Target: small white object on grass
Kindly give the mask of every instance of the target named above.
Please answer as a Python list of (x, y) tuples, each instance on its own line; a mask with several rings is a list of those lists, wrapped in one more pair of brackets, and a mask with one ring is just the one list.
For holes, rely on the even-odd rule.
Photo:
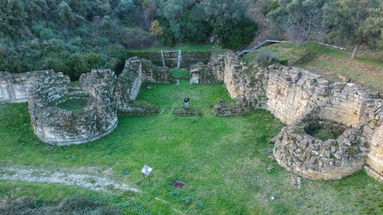
[(152, 170), (152, 168), (146, 165), (145, 165), (141, 171), (144, 175), (149, 176), (151, 174)]
[(272, 194), (271, 199), (271, 200), (275, 200), (275, 198)]

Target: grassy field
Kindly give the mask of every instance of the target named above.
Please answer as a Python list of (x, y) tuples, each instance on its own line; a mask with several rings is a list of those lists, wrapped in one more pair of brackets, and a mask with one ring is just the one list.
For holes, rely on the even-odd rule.
[(358, 57), (353, 61), (349, 60), (350, 53), (329, 48), (315, 44), (299, 45), (283, 43), (285, 44), (277, 44), (264, 47), (259, 50), (249, 54), (246, 57), (247, 61), (251, 61), (257, 53), (257, 52), (266, 50), (276, 54), (279, 58), (281, 62), (293, 66), (302, 67), (312, 72), (322, 75), (330, 80), (337, 81), (348, 79), (360, 84), (371, 89), (383, 92), (383, 57), (378, 57), (372, 58), (371, 56), (367, 57), (364, 56)]
[[(0, 166), (27, 166), (45, 168), (70, 167), (100, 167), (102, 171), (112, 169), (110, 177), (122, 182), (130, 184), (144, 191), (144, 194), (125, 193), (105, 194), (59, 185), (36, 184), (0, 181), (0, 196), (33, 196), (39, 199), (48, 200), (64, 198), (69, 195), (79, 195), (94, 200), (103, 201), (112, 206), (119, 208), (126, 214), (173, 214), (172, 207), (189, 214), (356, 214), (378, 214), (383, 212), (383, 185), (366, 176), (362, 171), (344, 180), (328, 182), (304, 180), (302, 188), (297, 190), (292, 183), (292, 175), (277, 165), (271, 156), (273, 146), (270, 142), (271, 138), (278, 133), (284, 125), (273, 117), (269, 112), (259, 110), (249, 115), (234, 117), (215, 117), (211, 114), (213, 105), (221, 98), (229, 99), (227, 93), (222, 84), (190, 86), (186, 80), (181, 82), (181, 86), (154, 84), (152, 89), (143, 88), (138, 100), (152, 103), (160, 107), (160, 114), (155, 116), (135, 117), (120, 117), (119, 127), (109, 136), (90, 144), (67, 147), (54, 147), (53, 150), (36, 138), (32, 130), (26, 104), (0, 104)], [(204, 114), (200, 117), (181, 118), (171, 114), (172, 110), (182, 105), (182, 101), (185, 96), (191, 97), (191, 106)], [(153, 176), (150, 181), (143, 179), (140, 170), (145, 163), (154, 168)], [(175, 189), (170, 185), (176, 180), (184, 181), (188, 185), (182, 190)], [(157, 196), (171, 204), (165, 204), (154, 200)], [(267, 170), (273, 165), (273, 170)]]

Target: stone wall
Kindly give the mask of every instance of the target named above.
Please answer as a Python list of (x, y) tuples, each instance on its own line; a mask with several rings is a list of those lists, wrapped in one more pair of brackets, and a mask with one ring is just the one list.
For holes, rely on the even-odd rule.
[[(357, 171), (361, 170), (364, 166), (367, 149), (367, 141), (363, 134), (363, 125), (359, 125), (354, 127), (348, 127), (345, 125), (339, 124), (331, 118), (322, 118), (318, 112), (320, 110), (315, 110), (302, 118), (296, 123), (286, 127), (272, 140), (275, 144), (273, 151), (274, 158), (280, 165), (288, 170), (307, 178), (328, 180), (339, 179), (350, 175)], [(312, 129), (312, 127), (321, 127), (325, 125), (331, 129), (335, 129), (342, 132), (335, 137), (329, 137), (325, 139), (319, 139), (319, 137), (314, 137), (308, 134), (307, 129)]]
[(239, 102), (247, 104), (251, 107), (264, 108), (267, 102), (266, 97), (266, 87), (268, 76), (267, 71), (263, 70), (257, 68), (251, 69), (244, 63), (238, 58), (234, 52), (229, 52), (225, 55), (213, 55), (211, 61), (208, 65), (209, 68), (213, 73), (217, 81), (222, 81), (231, 97), (235, 99)]
[[(367, 122), (364, 128), (364, 132), (369, 144), (369, 148), (370, 150), (367, 157), (365, 169), (368, 174), (382, 181), (383, 183), (383, 99), (376, 98), (378, 99), (369, 100), (368, 105), (365, 105), (364, 110), (361, 117), (362, 121), (367, 121)], [(369, 121), (365, 119), (372, 119)]]
[(126, 61), (125, 67), (121, 74), (118, 77), (116, 84), (115, 96), (117, 104), (117, 108), (122, 111), (129, 108), (130, 102), (135, 101), (139, 93), (143, 80), (142, 68), (142, 64), (140, 58), (134, 57)]
[(154, 65), (150, 60), (145, 59), (141, 59), (142, 70), (143, 82), (158, 83), (163, 83), (167, 84), (171, 83), (175, 83), (175, 80), (168, 68)]
[[(366, 165), (365, 168), (370, 175), (383, 181), (383, 103), (380, 95), (355, 84), (351, 83), (332, 83), (320, 76), (299, 68), (293, 68), (281, 66), (271, 66), (267, 68), (261, 68), (255, 65), (250, 67), (232, 52), (228, 52), (224, 55), (213, 55), (208, 65), (215, 75), (216, 79), (223, 82), (232, 98), (245, 105), (269, 110), (279, 119), (289, 125), (275, 139), (276, 143), (275, 154), (279, 163), (291, 171), (306, 177), (313, 178), (329, 179), (342, 178), (361, 168), (361, 162)], [(303, 149), (317, 147), (321, 148), (329, 144), (315, 140), (306, 145), (299, 136), (293, 144), (286, 136), (294, 135), (294, 130), (303, 118), (313, 114), (322, 119), (330, 119), (358, 130), (356, 135), (359, 142), (366, 142), (369, 153), (364, 153), (361, 159), (344, 160), (344, 164), (322, 169), (318, 168), (301, 170), (298, 163), (290, 164), (292, 157), (284, 156), (295, 152), (297, 145), (304, 145)], [(300, 162), (310, 162), (310, 158), (306, 157)], [(348, 154), (343, 152), (342, 158), (350, 158)], [(337, 141), (338, 147), (344, 144)], [(310, 139), (308, 135), (302, 139)], [(348, 139), (342, 135), (342, 140)], [(359, 129), (364, 130), (361, 134)], [(344, 171), (339, 171), (342, 167)]]
[(232, 116), (241, 115), (252, 112), (254, 109), (254, 108), (246, 104), (240, 103), (231, 103), (223, 99), (220, 99), (213, 109), (213, 114), (216, 116)]
[(212, 53), (210, 52), (182, 52), (181, 68), (189, 68), (194, 64), (201, 62), (205, 64), (209, 63)]
[(294, 69), (286, 67), (270, 67), (269, 70), (268, 80), (266, 90), (267, 106), (266, 104), (267, 109), (273, 113), (278, 118), (282, 121), (288, 124), (294, 123), (296, 121), (302, 116), (312, 110), (319, 105), (323, 104), (329, 96), (329, 82), (319, 76), (300, 69)]
[[(38, 81), (32, 91), (32, 95), (29, 99), (29, 111), (34, 131), (38, 138), (44, 142), (55, 145), (69, 145), (86, 143), (94, 141), (109, 134), (116, 128), (118, 121), (114, 98), (113, 96), (115, 77), (114, 73), (109, 70), (93, 70), (91, 73), (83, 74), (80, 79), (80, 83), (81, 87), (70, 87), (70, 82), (69, 77), (65, 76), (61, 73), (57, 73), (53, 76), (47, 76)], [(78, 96), (82, 96), (88, 100), (87, 105), (82, 109), (75, 111), (63, 109), (58, 107), (59, 104)]]
[[(181, 63), (180, 67), (183, 68), (189, 68), (190, 66), (199, 62), (202, 62), (206, 64), (208, 63), (212, 54), (211, 52), (186, 52), (182, 51)], [(161, 56), (161, 52), (129, 52), (127, 55), (128, 58), (138, 56), (136, 57), (147, 59), (153, 63), (154, 65), (162, 67), (163, 65), (162, 57)], [(172, 65), (175, 67), (176, 65), (177, 64)]]
[(42, 77), (52, 75), (53, 71), (38, 71), (23, 73), (17, 74), (19, 73), (0, 72), (0, 103), (16, 103), (27, 102), (29, 97), (30, 97), (31, 91), (36, 81), (41, 79)]
[(155, 65), (147, 59), (143, 59), (136, 57), (132, 57), (126, 61), (124, 70), (122, 72), (118, 77), (115, 91), (114, 96), (116, 100), (117, 108), (121, 113), (128, 115), (145, 115), (157, 113), (158, 109), (154, 106), (150, 104), (139, 104), (135, 102), (136, 99), (140, 91), (143, 82), (152, 83), (174, 83), (175, 80), (168, 68), (160, 67)]
[(207, 65), (200, 62), (191, 66), (189, 74), (190, 74), (190, 84), (208, 84), (216, 82), (216, 81), (215, 77), (211, 71), (212, 70), (209, 70)]
[(174, 78), (167, 68), (157, 66), (148, 60), (136, 57), (126, 60), (125, 70), (117, 77), (111, 70), (94, 70), (90, 73), (84, 74), (79, 78), (80, 86), (76, 87), (71, 86), (69, 78), (61, 73), (56, 73), (52, 70), (46, 71), (40, 71), (18, 74), (13, 74), (6, 72), (0, 72), (0, 102), (8, 103), (21, 102), (28, 102), (32, 125), (35, 133), (41, 141), (51, 144), (58, 145), (69, 145), (86, 143), (94, 141), (112, 132), (118, 124), (117, 111), (129, 115), (145, 115), (158, 113), (158, 108), (153, 105), (143, 102), (139, 103), (135, 102), (143, 82), (158, 83), (171, 83), (175, 82)]

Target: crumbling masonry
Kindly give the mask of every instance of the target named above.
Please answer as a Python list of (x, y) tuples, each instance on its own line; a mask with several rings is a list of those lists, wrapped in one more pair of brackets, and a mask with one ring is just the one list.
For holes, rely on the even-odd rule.
[[(47, 71), (37, 71), (20, 74), (16, 74), (5, 72), (0, 72), (0, 102), (5, 103), (29, 102), (29, 111), (34, 132), (41, 141), (55, 145), (69, 145), (86, 143), (94, 141), (109, 134), (117, 127), (118, 121), (117, 112), (124, 113), (129, 115), (136, 114), (140, 115), (147, 114), (152, 114), (157, 112), (157, 108), (149, 104), (136, 104), (135, 100), (139, 92), (143, 82), (160, 83), (168, 83), (175, 82), (168, 69), (155, 66), (149, 61), (137, 58), (133, 58), (126, 61), (125, 70), (118, 76), (110, 70), (95, 70), (80, 77), (79, 86), (72, 86), (69, 77), (51, 70)], [(87, 104), (78, 111), (68, 110), (59, 106), (70, 100), (81, 100)]]
[[(228, 52), (224, 55), (214, 55), (209, 65), (209, 69), (218, 80), (223, 82), (232, 98), (236, 99), (242, 107), (264, 108), (268, 110), (287, 125), (273, 140), (275, 144), (273, 154), (278, 163), (288, 170), (305, 177), (315, 179), (340, 179), (364, 168), (369, 175), (383, 181), (383, 99), (379, 93), (372, 92), (352, 83), (331, 83), (320, 76), (301, 69), (281, 66), (271, 66), (267, 68), (261, 68), (257, 66), (249, 66), (232, 52)], [(308, 134), (305, 129), (313, 123), (319, 125), (326, 121), (333, 121), (335, 125), (339, 124), (345, 127), (344, 132), (334, 139), (321, 140)]]
[[(340, 179), (364, 168), (368, 174), (383, 182), (383, 97), (378, 93), (372, 92), (352, 83), (332, 83), (320, 76), (301, 69), (281, 66), (272, 66), (265, 68), (245, 64), (233, 51), (222, 55), (214, 54), (207, 65), (199, 64), (192, 67), (191, 77), (193, 83), (210, 83), (214, 81), (220, 81), (224, 83), (231, 97), (237, 100), (238, 104), (227, 104), (222, 100), (215, 106), (214, 114), (218, 116), (237, 115), (258, 108), (267, 109), (287, 125), (273, 140), (275, 144), (273, 154), (277, 162), (286, 169), (304, 177), (315, 179)], [(153, 106), (138, 104), (135, 101), (143, 82), (162, 83), (173, 83), (174, 79), (167, 69), (153, 65), (150, 61), (134, 57), (128, 60), (122, 73), (118, 76), (109, 70), (95, 70), (90, 73), (82, 75), (80, 79), (80, 86), (71, 86), (68, 76), (50, 71), (41, 71), (18, 74), (0, 72), (0, 102), (28, 102), (34, 131), (41, 140), (50, 144), (63, 145), (79, 144), (94, 141), (112, 132), (118, 124), (117, 112), (132, 114), (148, 114), (155, 113), (157, 109)], [(321, 127), (339, 132), (336, 137), (322, 140), (309, 134), (311, 129)], [(60, 104), (72, 99), (80, 99), (87, 101), (85, 106), (78, 112), (59, 108)]]

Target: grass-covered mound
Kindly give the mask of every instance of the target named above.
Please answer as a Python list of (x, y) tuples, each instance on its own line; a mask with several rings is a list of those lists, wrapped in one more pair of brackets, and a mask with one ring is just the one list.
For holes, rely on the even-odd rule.
[[(268, 112), (259, 110), (245, 116), (223, 117), (212, 116), (213, 107), (220, 98), (229, 99), (222, 84), (190, 86), (187, 81), (181, 81), (181, 86), (156, 84), (149, 90), (144, 87), (138, 100), (149, 102), (161, 108), (158, 115), (139, 117), (127, 117), (121, 116), (118, 128), (110, 135), (93, 143), (68, 147), (48, 147), (36, 138), (32, 130), (26, 104), (12, 104), (0, 105), (0, 149), (0, 166), (32, 166), (44, 168), (65, 167), (100, 167), (103, 173), (120, 181), (134, 186), (143, 191), (143, 194), (119, 193), (108, 195), (102, 201), (117, 207), (125, 214), (177, 214), (171, 208), (177, 209), (189, 214), (343, 214), (378, 214), (382, 209), (383, 185), (370, 178), (364, 173), (359, 173), (344, 180), (329, 182), (303, 180), (302, 189), (296, 189), (292, 183), (291, 175), (278, 165), (271, 157), (273, 145), (269, 142), (284, 126)], [(43, 185), (14, 182), (0, 182), (0, 196), (13, 193), (17, 196), (32, 196), (61, 199), (67, 196), (79, 194), (93, 196), (90, 191), (58, 185)], [(202, 116), (194, 117), (180, 117), (172, 114), (173, 109), (182, 106), (185, 95), (191, 99), (190, 106), (202, 112)], [(153, 175), (150, 180), (144, 180), (140, 170), (146, 164), (153, 168)], [(186, 182), (187, 186), (181, 190), (173, 188), (172, 184), (178, 180)], [(157, 196), (170, 204), (155, 200)]]

